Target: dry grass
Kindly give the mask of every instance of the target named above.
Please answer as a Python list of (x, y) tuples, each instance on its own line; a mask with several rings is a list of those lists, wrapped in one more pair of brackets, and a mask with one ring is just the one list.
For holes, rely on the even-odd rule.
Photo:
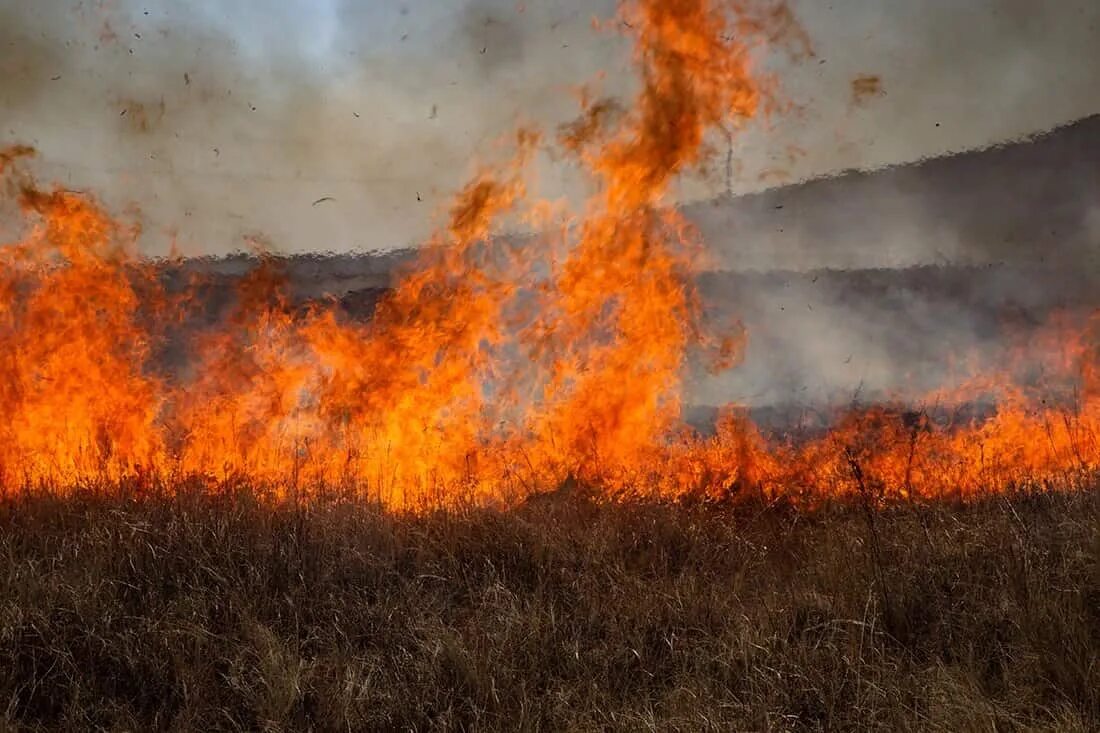
[(596, 505), (577, 498), (544, 500), (516, 510), (400, 518), (349, 505), (271, 508), (241, 495), (132, 500), (97, 496), (13, 500), (0, 506), (0, 723), (15, 728), (145, 730), (620, 730), (911, 729), (952, 731), (1009, 729), (1096, 730), (1100, 722), (1100, 493), (997, 498), (967, 507), (903, 507), (873, 515), (877, 551), (871, 552), (869, 518), (856, 508), (834, 507), (809, 516), (778, 510)]

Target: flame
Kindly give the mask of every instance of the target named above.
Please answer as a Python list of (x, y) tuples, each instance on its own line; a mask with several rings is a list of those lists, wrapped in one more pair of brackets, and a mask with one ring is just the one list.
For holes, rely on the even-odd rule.
[[(611, 498), (643, 496), (721, 500), (751, 495), (813, 504), (827, 497), (860, 495), (878, 502), (910, 498), (967, 497), (1016, 486), (1075, 487), (1096, 469), (1100, 404), (1094, 344), (1100, 318), (1071, 331), (1054, 323), (1045, 353), (1061, 355), (1041, 381), (1006, 373), (973, 379), (952, 394), (929, 395), (930, 410), (885, 406), (851, 410), (818, 438), (797, 440), (764, 434), (739, 409), (729, 408), (711, 438), (692, 433), (680, 421), (684, 374), (688, 357), (705, 351), (720, 369), (735, 365), (746, 344), (741, 330), (708, 328), (693, 280), (704, 247), (669, 199), (673, 183), (708, 160), (708, 136), (762, 114), (772, 106), (770, 82), (753, 68), (760, 49), (786, 44), (795, 55), (813, 52), (785, 5), (709, 0), (625, 0), (615, 26), (631, 38), (640, 85), (629, 104), (583, 98), (581, 118), (561, 129), (555, 143), (590, 175), (595, 192), (586, 205), (532, 242), (513, 244), (496, 235), (508, 217), (544, 218), (546, 209), (531, 192), (530, 160), (546, 140), (533, 130), (517, 131), (508, 163), (478, 171), (455, 199), (447, 222), (366, 322), (351, 321), (331, 306), (294, 307), (277, 260), (264, 256), (240, 285), (230, 314), (187, 341), (187, 366), (168, 369), (162, 362), (171, 327), (203, 304), (202, 282), (192, 283), (182, 295), (167, 292), (156, 264), (139, 257), (136, 230), (112, 219), (95, 199), (59, 189), (44, 191), (16, 167), (31, 149), (0, 150), (0, 168), (28, 223), (24, 236), (0, 250), (0, 482), (7, 491), (68, 488), (103, 481), (167, 485), (186, 476), (212, 482), (243, 481), (287, 496), (336, 489), (403, 509), (463, 501), (506, 501), (576, 481)], [(946, 408), (990, 397), (991, 413), (961, 417)]]
[(124, 231), (92, 201), (64, 191), (45, 193), (25, 187), (20, 194), (21, 206), (40, 220), (23, 241), (0, 250), (0, 371), (0, 475), (6, 484), (52, 481), (70, 483), (91, 474), (116, 478), (164, 463), (163, 444), (157, 420), (164, 386), (144, 369), (155, 333), (141, 322), (142, 289), (154, 289), (135, 257), (132, 232)]

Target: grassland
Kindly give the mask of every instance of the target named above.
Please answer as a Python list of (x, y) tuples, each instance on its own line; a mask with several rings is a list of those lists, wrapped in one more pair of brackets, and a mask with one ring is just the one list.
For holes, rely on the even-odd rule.
[(577, 496), (543, 499), (515, 509), (398, 516), (347, 503), (271, 507), (243, 493), (185, 494), (137, 499), (116, 493), (9, 499), (0, 508), (0, 723), (15, 729), (202, 730), (1013, 730), (1097, 730), (1100, 719), (1100, 493), (1013, 495), (962, 506), (903, 506), (871, 513), (858, 506), (832, 506), (809, 515), (780, 507), (607, 506)]

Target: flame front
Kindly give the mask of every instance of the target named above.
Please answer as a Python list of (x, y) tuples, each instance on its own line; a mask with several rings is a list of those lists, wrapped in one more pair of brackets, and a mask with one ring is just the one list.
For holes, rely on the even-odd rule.
[[(746, 494), (810, 501), (857, 492), (880, 498), (966, 496), (1022, 484), (1075, 487), (1097, 466), (1100, 413), (1091, 325), (1080, 328), (1055, 380), (1025, 388), (1009, 374), (945, 397), (944, 404), (996, 393), (996, 412), (962, 421), (883, 407), (848, 414), (826, 436), (795, 442), (767, 438), (732, 409), (712, 437), (699, 437), (681, 423), (682, 378), (689, 355), (709, 350), (724, 367), (735, 363), (744, 344), (740, 333), (708, 331), (693, 280), (702, 244), (668, 199), (670, 184), (706, 161), (708, 133), (756, 116), (770, 98), (752, 66), (759, 49), (782, 44), (803, 52), (808, 44), (782, 5), (710, 0), (631, 0), (621, 3), (618, 24), (632, 39), (640, 84), (631, 105), (587, 100), (581, 118), (562, 129), (555, 143), (590, 174), (596, 192), (581, 211), (534, 243), (510, 244), (495, 235), (502, 217), (539, 217), (545, 208), (530, 194), (529, 161), (544, 140), (530, 129), (518, 131), (510, 164), (480, 171), (457, 196), (446, 228), (428, 245), (367, 322), (352, 322), (326, 306), (299, 313), (284, 295), (276, 261), (267, 258), (242, 281), (234, 311), (224, 322), (190, 338), (187, 368), (167, 369), (155, 357), (170, 327), (202, 303), (200, 284), (181, 295), (165, 291), (154, 264), (137, 255), (135, 230), (118, 225), (92, 198), (60, 190), (42, 191), (13, 168), (28, 148), (0, 152), (0, 168), (27, 218), (26, 235), (0, 252), (0, 479), (7, 490), (60, 489), (104, 481), (241, 480), (282, 493), (350, 489), (392, 507), (415, 508), (457, 501), (507, 501), (574, 481), (610, 497), (640, 496), (724, 498)], [(1071, 399), (1049, 399), (1051, 388), (1079, 384)]]

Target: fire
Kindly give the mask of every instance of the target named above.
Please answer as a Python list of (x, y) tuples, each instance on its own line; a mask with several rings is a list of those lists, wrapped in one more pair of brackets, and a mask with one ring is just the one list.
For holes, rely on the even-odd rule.
[(392, 507), (414, 508), (458, 501), (507, 501), (573, 481), (613, 498), (635, 496), (728, 498), (747, 495), (815, 502), (829, 496), (859, 494), (881, 501), (911, 497), (969, 496), (1007, 486), (1074, 486), (1096, 466), (1100, 400), (1088, 325), (1063, 353), (1059, 378), (1083, 385), (1072, 399), (1043, 403), (1049, 383), (1028, 387), (1010, 374), (940, 398), (943, 405), (997, 393), (994, 413), (954, 421), (938, 413), (880, 407), (847, 413), (825, 436), (795, 441), (764, 434), (732, 408), (711, 437), (700, 437), (681, 424), (683, 377), (689, 356), (708, 351), (723, 369), (736, 363), (745, 341), (740, 331), (714, 332), (705, 322), (693, 279), (703, 245), (670, 201), (670, 185), (708, 159), (708, 135), (759, 115), (770, 103), (769, 83), (753, 68), (759, 49), (786, 43), (794, 53), (810, 52), (805, 36), (782, 5), (711, 0), (628, 0), (621, 3), (617, 27), (632, 38), (640, 84), (631, 104), (586, 100), (580, 120), (562, 128), (555, 143), (590, 174), (596, 192), (582, 210), (532, 244), (510, 245), (495, 236), (503, 217), (539, 217), (544, 209), (532, 193), (529, 160), (545, 139), (533, 130), (518, 130), (509, 163), (479, 171), (457, 196), (447, 223), (366, 322), (351, 322), (335, 309), (316, 305), (303, 314), (291, 305), (276, 261), (266, 257), (242, 283), (229, 317), (187, 341), (188, 364), (169, 369), (162, 358), (172, 326), (202, 304), (201, 282), (181, 294), (167, 292), (155, 266), (137, 253), (136, 231), (111, 219), (93, 198), (61, 190), (43, 191), (15, 168), (26, 147), (0, 152), (0, 168), (28, 221), (25, 236), (0, 250), (0, 481), (8, 491), (122, 481), (168, 485), (172, 480), (241, 481), (286, 495), (345, 490)]
[(0, 474), (7, 485), (53, 482), (71, 483), (91, 474), (115, 478), (163, 463), (163, 443), (157, 420), (164, 391), (159, 379), (144, 372), (154, 334), (141, 323), (142, 290), (151, 284), (145, 280), (132, 248), (133, 233), (121, 230), (95, 204), (75, 194), (58, 191), (47, 193), (25, 188), (20, 203), (40, 221), (22, 242), (0, 250), (0, 339), (3, 362), (0, 395)]

